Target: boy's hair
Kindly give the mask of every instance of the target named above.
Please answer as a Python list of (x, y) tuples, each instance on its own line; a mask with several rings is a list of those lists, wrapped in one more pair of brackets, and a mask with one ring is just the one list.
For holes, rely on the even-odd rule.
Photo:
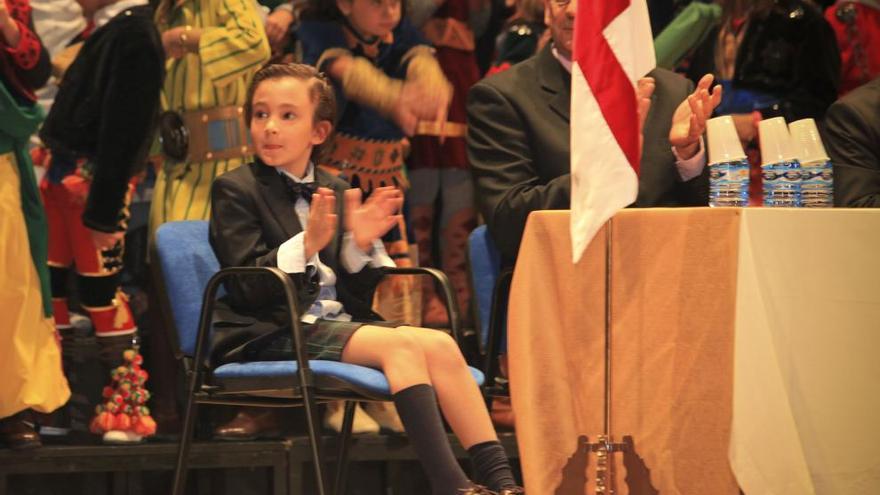
[[(253, 115), (253, 99), (255, 91), (262, 82), (268, 80), (289, 77), (309, 82), (309, 99), (315, 106), (313, 122), (327, 121), (334, 125), (336, 117), (336, 101), (334, 88), (325, 75), (310, 65), (290, 63), (292, 64), (273, 64), (265, 66), (255, 74), (247, 91), (247, 95), (244, 107), (245, 121), (249, 128)], [(316, 164), (320, 163), (332, 140), (332, 132), (322, 144), (314, 146), (310, 157)]]

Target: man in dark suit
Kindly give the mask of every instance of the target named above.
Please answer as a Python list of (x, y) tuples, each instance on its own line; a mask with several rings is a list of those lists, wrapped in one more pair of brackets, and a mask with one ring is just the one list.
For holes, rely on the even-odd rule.
[[(531, 211), (570, 208), (570, 148), (571, 50), (577, 1), (561, 2), (545, 0), (545, 21), (550, 29), (553, 41), (533, 57), (502, 73), (486, 78), (471, 89), (468, 99), (468, 154), (472, 168), (481, 212), (506, 264), (513, 264), (528, 216)], [(644, 139), (639, 189), (635, 206), (700, 206), (708, 203), (708, 179), (701, 137), (707, 119), (720, 99), (720, 90), (716, 87), (710, 95), (711, 76), (703, 77), (694, 93), (691, 83), (669, 71), (654, 69), (639, 86), (655, 86), (643, 130)]]
[(827, 111), (824, 123), (823, 139), (833, 165), (834, 181), (834, 206), (853, 207), (880, 207), (880, 111), (880, 78), (876, 78), (851, 92), (832, 105)]

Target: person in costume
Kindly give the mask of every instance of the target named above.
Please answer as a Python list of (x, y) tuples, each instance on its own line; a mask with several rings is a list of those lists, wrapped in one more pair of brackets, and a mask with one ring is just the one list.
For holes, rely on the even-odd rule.
[[(145, 0), (78, 0), (85, 14), (93, 18), (94, 28), (65, 74), (54, 103), (40, 132), (40, 137), (51, 153), (50, 170), (42, 188), (50, 226), (50, 246), (49, 263), (52, 276), (53, 306), (56, 324), (63, 338), (72, 332), (66, 290), (69, 270), (75, 264), (79, 297), (92, 322), (102, 363), (111, 379), (111, 385), (103, 390), (104, 401), (90, 426), (93, 433), (102, 434), (105, 442), (123, 443), (136, 442), (155, 432), (155, 423), (144, 405), (149, 396), (143, 385), (148, 375), (140, 367), (142, 360), (137, 351), (137, 330), (127, 298), (120, 288), (120, 276), (129, 202), (133, 191), (132, 178), (144, 167), (158, 114), (160, 89), (164, 74), (164, 55), (159, 35), (152, 20), (153, 12)], [(57, 168), (76, 170), (58, 181)]]
[[(388, 379), (393, 398), (411, 442), (427, 474), (434, 495), (523, 494), (517, 487), (504, 451), (491, 424), (479, 390), (455, 341), (445, 332), (383, 321), (371, 310), (373, 290), (382, 277), (382, 267), (395, 266), (379, 238), (398, 223), (403, 197), (395, 186), (377, 186), (364, 202), (362, 192), (314, 164), (332, 133), (335, 110), (334, 88), (312, 67), (300, 64), (271, 65), (258, 72), (250, 89), (246, 111), (257, 160), (219, 177), (213, 185), (209, 238), (221, 266), (274, 266), (288, 273), (299, 285), (298, 295), (308, 355), (312, 359), (333, 360), (381, 369)], [(229, 295), (226, 306), (215, 315), (220, 333), (215, 332), (212, 359), (215, 364), (245, 360), (288, 360), (293, 352), (290, 331), (275, 320), (285, 313), (283, 293), (274, 285), (257, 278), (241, 278), (225, 285)], [(489, 488), (475, 486), (461, 470), (446, 438), (440, 410), (474, 460), (475, 481)]]
[(48, 80), (50, 69), (48, 54), (33, 29), (30, 7), (26, 0), (0, 0), (0, 236), (4, 240), (0, 245), (0, 372), (3, 377), (3, 386), (0, 390), (0, 437), (7, 447), (18, 449), (40, 447), (40, 439), (27, 417), (30, 409), (49, 413), (66, 403), (71, 394), (61, 367), (61, 355), (52, 321), (52, 309), (47, 261), (47, 225), (27, 147), (28, 140), (42, 119), (42, 113), (36, 102), (34, 91)]
[(182, 220), (207, 219), (210, 211), (209, 190), (215, 177), (242, 164), (250, 153), (241, 109), (248, 84), (254, 73), (269, 59), (270, 49), (260, 17), (253, 1), (218, 2), (211, 0), (161, 0), (157, 6), (155, 18), (160, 30), (167, 59), (165, 79), (162, 94), (162, 106), (165, 111), (160, 125), (165, 160), (157, 177), (150, 214), (150, 227), (153, 232), (164, 222)]
[[(333, 2), (312, 1), (307, 7), (297, 31), (303, 62), (314, 66), (331, 77), (339, 104), (337, 135), (322, 165), (368, 195), (377, 187), (394, 186), (406, 191), (410, 185), (404, 168), (409, 146), (408, 136), (415, 135), (422, 121), (437, 121), (440, 128), (445, 119), (451, 91), (427, 41), (403, 16), (401, 0), (340, 0)], [(409, 277), (397, 277), (381, 284), (376, 295), (375, 310), (390, 320), (421, 321), (420, 280)], [(406, 226), (402, 221), (384, 237), (385, 248), (398, 267), (414, 266)], [(342, 409), (334, 403), (325, 417), (325, 425), (336, 430), (341, 425)], [(356, 425), (366, 431), (378, 429), (358, 408), (355, 417)], [(370, 404), (367, 411), (382, 423), (390, 416), (388, 423), (396, 430), (394, 416), (373, 409), (378, 407)]]
[[(465, 147), (467, 90), (481, 78), (474, 54), (475, 36), (470, 24), (471, 19), (480, 17), (479, 11), (487, 10), (489, 5), (485, 1), (465, 0), (445, 0), (421, 27), (422, 32), (435, 48), (437, 60), (453, 89), (447, 122), (426, 121), (421, 122), (412, 140), (412, 153), (408, 165), (410, 188), (410, 221), (419, 252), (419, 264), (423, 266), (435, 266), (445, 271), (454, 287), (459, 304), (465, 316), (469, 315), (470, 289), (467, 274), (467, 259), (466, 252), (468, 235), (476, 226), (476, 213), (474, 205), (474, 193)], [(435, 291), (431, 281), (425, 280), (423, 287), (423, 316), (425, 324), (436, 326), (448, 325), (445, 307)]]

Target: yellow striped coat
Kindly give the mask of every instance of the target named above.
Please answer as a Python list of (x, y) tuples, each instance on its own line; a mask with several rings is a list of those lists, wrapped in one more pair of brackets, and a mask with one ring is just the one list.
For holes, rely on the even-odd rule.
[[(198, 53), (189, 53), (179, 59), (169, 58), (166, 63), (166, 76), (162, 96), (163, 109), (184, 112), (223, 106), (244, 104), (248, 85), (256, 71), (269, 60), (270, 50), (261, 19), (252, 0), (177, 0), (163, 16), (161, 8), (157, 14), (157, 23), (161, 32), (180, 26), (188, 25), (201, 30)], [(210, 211), (210, 186), (216, 176), (241, 165), (244, 160), (236, 158), (195, 163), (166, 161), (157, 178), (150, 215), (151, 228), (154, 232), (163, 222), (191, 219), (207, 219)]]

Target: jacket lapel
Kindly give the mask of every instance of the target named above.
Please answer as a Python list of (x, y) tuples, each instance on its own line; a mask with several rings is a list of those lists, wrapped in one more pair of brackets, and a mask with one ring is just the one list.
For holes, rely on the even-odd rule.
[(571, 76), (557, 59), (553, 56), (551, 44), (548, 43), (537, 56), (537, 61), (538, 73), (541, 87), (549, 96), (548, 104), (553, 111), (563, 119), (566, 123), (570, 123), (571, 80)]
[(298, 219), (283, 180), (275, 169), (258, 161), (254, 163), (256, 179), (259, 185), (260, 195), (282, 228), (286, 237), (290, 238), (303, 230)]

